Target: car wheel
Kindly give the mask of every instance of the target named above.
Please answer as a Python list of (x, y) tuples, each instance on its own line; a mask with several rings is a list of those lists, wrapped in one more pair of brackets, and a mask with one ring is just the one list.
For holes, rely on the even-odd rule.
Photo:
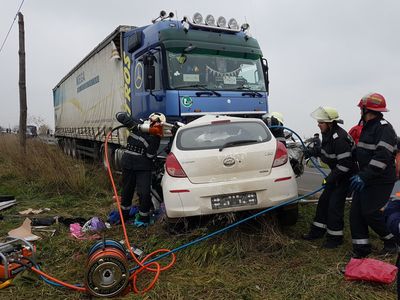
[(279, 224), (283, 226), (292, 226), (296, 224), (298, 220), (299, 214), (298, 207), (298, 203), (294, 203), (296, 204), (291, 204), (283, 207), (278, 210), (278, 214), (277, 215)]
[(189, 228), (189, 223), (187, 219), (185, 218), (170, 218), (165, 215), (165, 228), (169, 234), (179, 234), (187, 232)]

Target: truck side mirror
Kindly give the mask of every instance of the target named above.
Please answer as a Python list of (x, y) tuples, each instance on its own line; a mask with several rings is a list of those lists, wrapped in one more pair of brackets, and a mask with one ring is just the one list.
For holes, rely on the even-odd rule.
[(147, 54), (143, 56), (144, 70), (145, 89), (148, 90), (152, 91), (155, 87), (155, 69), (154, 64), (155, 58), (153, 54)]
[(269, 96), (269, 70), (268, 63), (267, 59), (263, 58), (262, 59), (262, 64), (263, 70), (265, 74), (265, 77), (266, 91)]

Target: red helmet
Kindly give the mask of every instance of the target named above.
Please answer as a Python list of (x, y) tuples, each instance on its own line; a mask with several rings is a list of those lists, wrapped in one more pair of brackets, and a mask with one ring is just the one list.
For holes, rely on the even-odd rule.
[(385, 98), (380, 94), (376, 93), (372, 93), (363, 97), (360, 101), (358, 105), (358, 107), (367, 109), (368, 110), (376, 111), (381, 112), (388, 112), (388, 110), (386, 107), (386, 103)]

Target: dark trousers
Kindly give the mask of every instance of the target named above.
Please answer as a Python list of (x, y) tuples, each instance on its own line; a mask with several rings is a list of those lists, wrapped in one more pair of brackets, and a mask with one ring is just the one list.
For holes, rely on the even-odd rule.
[(123, 188), (121, 196), (121, 205), (124, 207), (130, 207), (132, 204), (132, 199), (136, 188), (137, 193), (139, 198), (139, 211), (142, 213), (148, 213), (152, 207), (151, 194), (151, 171), (138, 171), (124, 168), (122, 171), (122, 184)]
[(392, 236), (386, 227), (383, 213), (381, 210), (388, 201), (393, 188), (394, 184), (386, 184), (382, 185), (367, 186), (362, 191), (354, 193), (350, 212), (350, 225), (354, 252), (361, 255), (368, 255), (371, 251), (371, 246), (369, 242), (369, 232), (368, 227), (375, 231), (383, 240), (389, 240)]
[[(344, 216), (344, 209), (346, 197), (348, 193), (349, 187), (349, 180), (343, 180), (340, 185), (331, 186), (327, 186), (324, 190), (319, 199), (314, 220), (313, 226), (314, 230), (325, 231), (325, 227), (327, 231), (327, 238), (343, 238)], [(318, 229), (314, 227), (319, 227)]]

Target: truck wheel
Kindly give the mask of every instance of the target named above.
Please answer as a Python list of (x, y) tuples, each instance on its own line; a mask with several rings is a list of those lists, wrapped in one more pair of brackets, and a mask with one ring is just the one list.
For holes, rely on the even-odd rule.
[[(107, 170), (107, 163), (105, 153), (105, 146), (106, 145), (102, 144), (100, 150), (100, 156), (101, 154), (100, 160), (105, 170)], [(112, 170), (113, 168), (114, 170), (114, 150), (111, 145), (108, 145), (108, 154), (109, 164)]]
[(278, 210), (278, 214), (277, 215), (279, 224), (283, 226), (292, 226), (296, 224), (298, 220), (299, 213), (298, 208), (298, 203), (294, 203), (296, 204), (291, 204), (283, 207)]
[(75, 159), (77, 159), (78, 158), (76, 146), (76, 140), (74, 139), (72, 139), (70, 144), (71, 148), (70, 147), (71, 151), (71, 156)]

